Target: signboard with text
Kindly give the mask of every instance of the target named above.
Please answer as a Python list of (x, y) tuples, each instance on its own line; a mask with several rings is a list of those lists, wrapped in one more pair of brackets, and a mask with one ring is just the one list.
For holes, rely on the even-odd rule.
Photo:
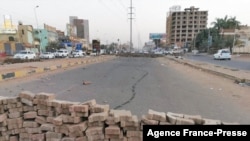
[(166, 33), (150, 33), (149, 36), (149, 38), (153, 40), (158, 39), (166, 39)]

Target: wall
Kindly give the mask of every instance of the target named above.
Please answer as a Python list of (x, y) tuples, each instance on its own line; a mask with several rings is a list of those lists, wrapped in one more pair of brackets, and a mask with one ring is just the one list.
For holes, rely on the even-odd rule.
[(75, 102), (56, 100), (54, 94), (42, 93), (35, 94), (28, 91), (23, 91), (16, 97), (0, 97), (0, 141), (57, 141), (125, 141), (142, 141), (142, 129), (143, 125), (171, 125), (169, 124), (179, 125), (183, 124), (188, 125), (199, 124), (203, 125), (212, 124), (226, 124), (218, 120), (206, 119), (198, 115), (192, 115), (178, 114), (169, 112), (167, 113), (155, 111), (149, 109), (147, 113), (139, 119), (136, 115), (132, 115), (130, 111), (124, 110), (116, 110), (110, 109), (109, 105), (98, 105), (94, 99), (86, 102)]
[[(15, 42), (0, 42), (0, 52), (6, 52), (7, 55), (14, 55), (16, 52), (16, 47)], [(8, 50), (6, 50), (5, 46), (7, 46)]]

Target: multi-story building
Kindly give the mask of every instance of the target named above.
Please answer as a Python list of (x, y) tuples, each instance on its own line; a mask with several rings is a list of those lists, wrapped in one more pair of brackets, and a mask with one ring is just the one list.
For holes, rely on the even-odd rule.
[(190, 46), (191, 43), (198, 33), (203, 30), (207, 28), (208, 12), (209, 11), (199, 11), (199, 8), (196, 8), (193, 6), (189, 8), (185, 8), (183, 12), (182, 10), (181, 12), (180, 7), (174, 6), (176, 7), (171, 7), (169, 13), (168, 11), (166, 28), (167, 38), (167, 43), (170, 45), (176, 45), (180, 47), (185, 47)]
[(81, 19), (77, 19), (79, 18), (75, 16), (70, 16), (69, 19), (70, 23), (68, 24), (67, 25), (67, 34), (70, 38), (70, 40), (74, 43), (72, 44), (80, 43), (84, 46), (82, 47), (89, 48), (89, 24), (88, 20)]
[(89, 24), (88, 20), (81, 19), (77, 19), (79, 18), (75, 16), (70, 16), (70, 25), (74, 27), (70, 27), (69, 24), (67, 29), (71, 30), (67, 32), (70, 33), (72, 33), (72, 30), (73, 32), (75, 27), (76, 36), (77, 38), (86, 39), (88, 42), (89, 40)]

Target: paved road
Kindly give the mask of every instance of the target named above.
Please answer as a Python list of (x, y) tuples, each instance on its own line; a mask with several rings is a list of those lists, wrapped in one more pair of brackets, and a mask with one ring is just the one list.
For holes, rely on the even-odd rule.
[(214, 60), (212, 56), (210, 55), (205, 55), (201, 54), (199, 55), (188, 55), (184, 56), (185, 58), (197, 61), (199, 61), (213, 64), (227, 67), (232, 68), (234, 68), (244, 70), (250, 70), (250, 61), (241, 61), (233, 58), (229, 61), (230, 60)]
[[(148, 112), (148, 109), (152, 109), (158, 111), (191, 114), (198, 114), (207, 118), (218, 119), (229, 122), (250, 123), (250, 113), (246, 108), (236, 104), (232, 99), (221, 96), (199, 84), (196, 82), (189, 79), (184, 75), (178, 73), (168, 65), (159, 63), (156, 59), (150, 58), (116, 58), (116, 59), (101, 63), (77, 68), (59, 73), (41, 77), (33, 80), (25, 81), (26, 82), (19, 80), (7, 85), (1, 85), (0, 90), (1, 95), (12, 96), (16, 95), (23, 90), (28, 90), (36, 93), (44, 91), (44, 92), (55, 93), (57, 99), (75, 101), (81, 102), (92, 99), (96, 99), (98, 104), (109, 104), (110, 108), (131, 110), (132, 114), (140, 116)], [(83, 80), (93, 82), (89, 85), (82, 85)]]

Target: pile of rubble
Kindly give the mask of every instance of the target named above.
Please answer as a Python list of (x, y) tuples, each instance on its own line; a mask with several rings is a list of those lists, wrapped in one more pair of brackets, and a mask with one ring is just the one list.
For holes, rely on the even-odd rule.
[(118, 54), (115, 56), (128, 57), (150, 57), (151, 58), (162, 57), (165, 55), (161, 54), (155, 54), (151, 53), (147, 54), (141, 53), (121, 53), (123, 54)]
[(180, 114), (159, 112), (150, 109), (147, 114), (140, 119), (136, 116), (131, 114), (131, 112), (126, 110), (116, 110), (110, 109), (109, 105), (103, 105), (97, 104), (95, 100), (91, 100), (83, 103), (56, 100), (54, 94), (42, 93), (35, 94), (25, 91), (20, 93), (18, 97), (0, 97), (0, 141), (142, 141), (142, 133), (143, 125), (160, 125), (183, 124), (188, 125), (201, 124), (222, 124), (224, 123), (218, 120), (205, 119), (200, 116), (196, 116)]

